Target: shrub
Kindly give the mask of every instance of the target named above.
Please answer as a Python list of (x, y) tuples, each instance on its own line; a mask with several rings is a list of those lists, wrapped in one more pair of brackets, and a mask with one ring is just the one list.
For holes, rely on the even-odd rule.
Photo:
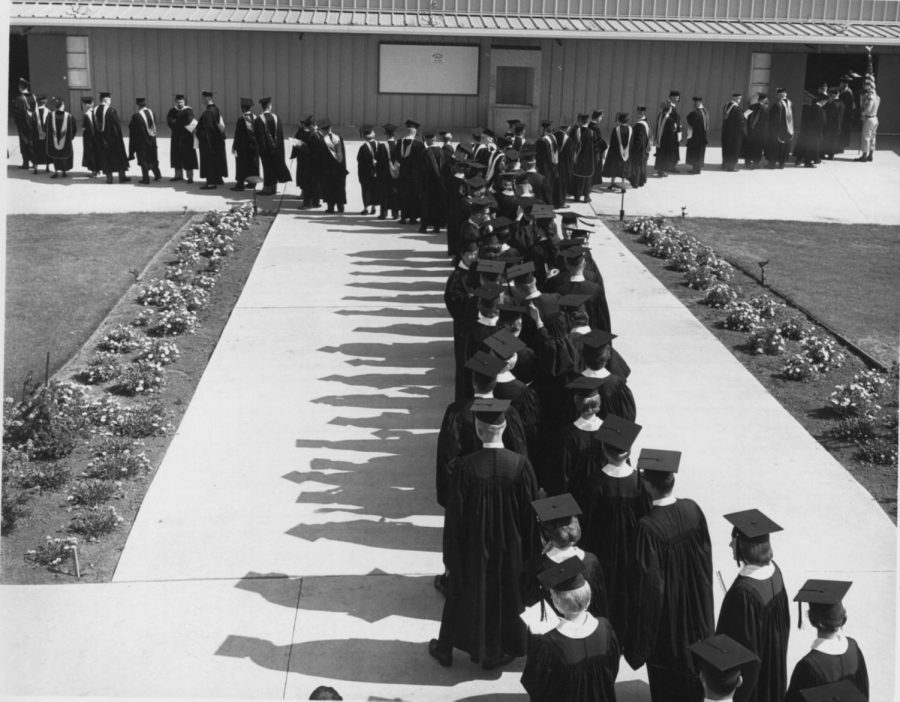
[(192, 283), (195, 273), (192, 266), (185, 262), (179, 262), (179, 263), (168, 267), (165, 273), (165, 279), (180, 286)]
[(762, 320), (769, 320), (774, 319), (779, 312), (784, 308), (784, 304), (778, 302), (767, 295), (751, 298), (750, 303), (757, 311)]
[(88, 399), (83, 388), (74, 385), (53, 380), (47, 386), (43, 386), (18, 404), (14, 404), (10, 398), (6, 398), (4, 412), (4, 445), (21, 448), (27, 446), (30, 457), (40, 459), (55, 459), (68, 455), (75, 447), (79, 440), (90, 433), (92, 417), (92, 405), (97, 405)]
[(780, 334), (786, 339), (798, 341), (806, 337), (809, 333), (809, 328), (805, 320), (801, 317), (795, 315), (781, 322), (778, 328)]
[(89, 384), (98, 384), (107, 382), (117, 377), (122, 371), (123, 365), (118, 354), (111, 351), (97, 351), (89, 361), (87, 368), (81, 371), (77, 376), (80, 381)]
[(195, 311), (204, 309), (208, 306), (210, 299), (208, 291), (200, 287), (188, 286), (181, 287), (181, 293), (184, 306), (188, 311)]
[(845, 359), (844, 354), (837, 350), (835, 344), (832, 340), (815, 336), (808, 336), (800, 341), (801, 350), (820, 373), (824, 373), (833, 368), (841, 367)]
[(79, 480), (73, 485), (72, 490), (67, 499), (72, 505), (93, 507), (101, 504), (109, 500), (119, 490), (121, 483), (114, 481), (94, 478), (90, 479)]
[(129, 353), (137, 349), (140, 344), (140, 339), (133, 329), (129, 326), (120, 324), (109, 331), (98, 344), (98, 348), (103, 351), (108, 351), (120, 354)]
[(726, 307), (737, 300), (738, 296), (738, 292), (733, 287), (727, 283), (716, 283), (709, 287), (701, 301), (702, 303), (714, 308), (721, 308)]
[(686, 272), (696, 265), (696, 258), (693, 251), (689, 249), (679, 249), (670, 259), (671, 267), (675, 270), (681, 272)]
[(137, 301), (139, 304), (156, 307), (163, 310), (172, 309), (184, 305), (184, 302), (180, 286), (172, 280), (160, 279), (154, 279), (147, 284), (138, 294)]
[(67, 528), (69, 532), (80, 534), (90, 540), (95, 540), (99, 537), (113, 531), (123, 520), (112, 506), (102, 507), (98, 506), (89, 508), (76, 514)]
[(800, 381), (806, 381), (817, 375), (817, 370), (813, 363), (804, 354), (793, 354), (786, 362), (781, 371), (781, 375), (786, 379)]
[(757, 354), (778, 355), (784, 352), (786, 347), (786, 342), (776, 327), (770, 326), (763, 329), (759, 329), (753, 332), (748, 340), (748, 344), (752, 353)]
[(138, 360), (124, 367), (113, 390), (118, 393), (125, 395), (132, 396), (139, 394), (145, 394), (158, 391), (164, 386), (166, 381), (165, 372), (161, 365), (145, 360)]
[(650, 254), (656, 257), (665, 259), (669, 259), (682, 250), (681, 246), (677, 239), (669, 234), (664, 234), (650, 246)]
[(847, 417), (841, 420), (831, 429), (830, 434), (834, 439), (857, 442), (861, 442), (875, 437), (875, 422), (873, 418), (868, 416), (862, 416), (860, 417)]
[(195, 287), (210, 290), (215, 284), (215, 277), (206, 273), (197, 273), (190, 283)]
[(29, 512), (27, 505), (31, 495), (27, 492), (23, 492), (10, 489), (7, 485), (4, 485), (0, 499), (0, 534), (7, 534), (13, 531), (19, 518), (26, 516)]
[(144, 328), (151, 326), (155, 319), (156, 315), (154, 310), (147, 309), (141, 311), (131, 322), (132, 326)]
[(191, 333), (195, 330), (197, 322), (197, 317), (195, 313), (186, 309), (185, 306), (165, 311), (156, 316), (148, 329), (148, 333), (157, 336), (170, 336)]
[(23, 489), (37, 488), (42, 492), (55, 490), (65, 485), (69, 479), (71, 473), (69, 467), (54, 461), (48, 462), (32, 462), (18, 472), (11, 475), (16, 484)]
[(688, 286), (693, 289), (700, 290), (706, 290), (713, 284), (717, 282), (727, 282), (733, 278), (733, 270), (732, 266), (722, 259), (711, 259), (707, 263), (690, 268), (685, 274)]
[(194, 266), (199, 262), (200, 254), (200, 246), (198, 240), (189, 236), (181, 240), (176, 247), (175, 252), (177, 259), (182, 266)]
[(148, 403), (143, 403), (137, 406), (121, 408), (110, 417), (109, 426), (114, 435), (135, 438), (144, 438), (154, 436), (162, 436), (172, 429), (168, 421), (168, 414), (160, 401), (155, 400)]
[(86, 478), (113, 480), (131, 478), (141, 475), (150, 469), (151, 465), (144, 452), (142, 444), (124, 438), (107, 437), (95, 453), (94, 457), (87, 465), (82, 475)]
[(751, 331), (755, 329), (760, 325), (761, 321), (757, 310), (747, 302), (734, 302), (725, 307), (727, 315), (724, 321), (725, 328), (738, 331)]
[(78, 539), (73, 537), (59, 538), (55, 538), (47, 536), (44, 544), (35, 549), (28, 550), (25, 555), (28, 560), (43, 566), (56, 566), (70, 557), (72, 553), (77, 547)]
[(877, 437), (864, 442), (861, 446), (856, 458), (867, 463), (879, 465), (897, 465), (898, 459), (897, 445), (896, 438), (888, 439)]
[(649, 217), (651, 216), (641, 216), (628, 221), (623, 225), (626, 232), (639, 235), (639, 241), (643, 241), (643, 238), (646, 232), (660, 228), (665, 220), (662, 216)]
[(885, 375), (874, 370), (869, 370), (855, 374), (849, 383), (836, 386), (829, 399), (832, 409), (839, 414), (846, 417), (874, 417), (881, 408), (877, 403), (880, 396), (890, 386)]
[(180, 352), (176, 344), (172, 341), (161, 339), (145, 339), (138, 356), (136, 360), (142, 360), (162, 366), (170, 365), (176, 361), (180, 356)]

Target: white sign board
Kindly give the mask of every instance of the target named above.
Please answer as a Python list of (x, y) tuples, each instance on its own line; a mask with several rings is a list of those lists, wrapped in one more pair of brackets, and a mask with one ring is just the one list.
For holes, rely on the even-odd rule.
[(478, 95), (479, 46), (406, 44), (393, 44), (381, 43), (380, 47), (379, 76), (379, 92), (385, 93), (464, 95)]

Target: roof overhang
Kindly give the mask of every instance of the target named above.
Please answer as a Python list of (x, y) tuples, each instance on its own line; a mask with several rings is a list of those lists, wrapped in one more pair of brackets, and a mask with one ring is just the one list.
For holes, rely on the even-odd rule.
[(246, 30), (266, 31), (400, 34), (413, 31), (419, 36), (478, 36), (556, 39), (595, 39), (681, 41), (717, 41), (763, 43), (797, 43), (827, 45), (855, 45), (900, 46), (900, 23), (852, 22), (843, 23), (739, 20), (533, 16), (486, 14), (414, 13), (358, 10), (180, 7), (171, 5), (86, 3), (82, 2), (13, 2), (10, 8), (10, 24), (14, 26), (48, 26), (173, 29)]

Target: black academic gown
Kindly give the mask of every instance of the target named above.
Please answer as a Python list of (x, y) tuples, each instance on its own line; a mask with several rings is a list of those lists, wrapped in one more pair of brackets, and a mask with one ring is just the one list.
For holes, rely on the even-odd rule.
[[(473, 398), (464, 401), (451, 403), (446, 409), (439, 432), (436, 456), (436, 492), (438, 504), (447, 507), (447, 492), (452, 479), (453, 464), (456, 459), (480, 449), (482, 445), (475, 428), (475, 417), (472, 411)], [(527, 458), (528, 454), (526, 431), (521, 419), (514, 408), (510, 408), (505, 415), (507, 425), (502, 438), (504, 446), (512, 452)]]
[(541, 549), (531, 503), (537, 496), (537, 487), (531, 466), (527, 459), (506, 449), (483, 448), (455, 461), (451, 474), (443, 533), (443, 555), (445, 567), (450, 571), (449, 589), (442, 613), (439, 641), (444, 650), (454, 647), (467, 652), (475, 663), (495, 661), (504, 655), (523, 656), (527, 649), (527, 629), (518, 614), (524, 609), (519, 587), (523, 564)]
[(644, 489), (636, 471), (624, 477), (612, 477), (601, 470), (593, 476), (587, 498), (581, 503), (582, 547), (596, 554), (604, 576), (609, 604), (609, 617), (617, 634), (624, 643), (629, 637), (629, 613), (631, 606), (632, 591), (629, 586), (629, 569), (633, 561), (637, 522), (650, 511), (651, 499)]
[(610, 144), (603, 169), (603, 175), (610, 178), (620, 178), (624, 180), (631, 180), (631, 169), (630, 148), (633, 135), (633, 128), (628, 125), (619, 124), (611, 131)]
[(156, 120), (151, 110), (143, 108), (132, 116), (129, 125), (129, 161), (136, 156), (138, 165), (143, 168), (158, 169), (158, 154), (156, 134)]
[(599, 122), (591, 121), (588, 125), (592, 132), (594, 149), (593, 155), (594, 161), (594, 172), (592, 178), (592, 184), (602, 184), (602, 178), (606, 173), (604, 166), (604, 155), (607, 151), (608, 146), (602, 136), (602, 131)]
[(98, 137), (101, 169), (105, 174), (122, 173), (128, 170), (129, 164), (123, 137), (121, 122), (115, 109), (102, 105), (97, 108), (96, 115), (97, 133)]
[(555, 288), (554, 292), (563, 295), (591, 295), (590, 299), (585, 304), (585, 310), (588, 315), (592, 329), (611, 331), (611, 325), (610, 315), (602, 277), (598, 276), (596, 281), (583, 280), (579, 281), (568, 280)]
[(844, 107), (842, 102), (838, 99), (831, 99), (825, 104), (824, 109), (826, 120), (823, 132), (822, 155), (830, 158), (843, 150), (840, 142), (841, 136), (841, 130), (844, 117)]
[(397, 159), (399, 163), (399, 176), (397, 180), (397, 185), (400, 201), (401, 218), (413, 221), (418, 220), (421, 214), (420, 199), (419, 193), (421, 184), (417, 181), (417, 175), (420, 171), (419, 163), (425, 149), (424, 142), (411, 137), (405, 137), (398, 142), (397, 153)]
[(757, 165), (762, 160), (766, 144), (768, 140), (768, 107), (758, 102), (749, 106), (750, 114), (747, 118), (747, 135), (743, 142), (742, 155), (748, 165)]
[(853, 638), (847, 637), (848, 650), (843, 655), (834, 655), (812, 650), (797, 663), (792, 674), (784, 702), (802, 702), (800, 691), (822, 685), (847, 680), (854, 684), (861, 693), (868, 698), (869, 692), (869, 684), (866, 663), (858, 644)]
[(563, 208), (566, 197), (571, 193), (574, 176), (574, 156), (575, 144), (566, 130), (558, 130), (553, 134), (556, 140), (558, 157), (557, 172), (558, 177), (554, 194), (554, 208)]
[(200, 116), (195, 133), (197, 137), (200, 156), (200, 177), (205, 179), (211, 184), (224, 184), (224, 180), (228, 175), (225, 132), (224, 122), (217, 106), (210, 102)]
[(36, 107), (33, 113), (32, 124), (33, 122), (32, 135), (32, 160), (35, 165), (48, 165), (50, 160), (47, 150), (47, 145), (49, 121), (51, 110), (45, 105)]
[(76, 132), (75, 119), (71, 113), (54, 110), (47, 121), (48, 129), (47, 150), (50, 160), (54, 166), (55, 170), (65, 172), (73, 169), (74, 163), (73, 143)]
[(618, 672), (620, 651), (616, 636), (607, 619), (598, 619), (597, 629), (589, 636), (583, 639), (570, 638), (556, 630), (530, 638), (528, 656), (520, 682), (528, 694), (530, 702), (612, 702), (616, 701), (615, 680)]
[[(553, 607), (551, 594), (541, 586), (538, 575), (561, 561), (551, 559), (547, 553), (538, 553), (526, 562), (523, 569), (521, 584), (523, 603), (527, 608), (542, 602), (542, 608), (551, 608), (561, 619), (561, 614)], [(596, 617), (607, 617), (609, 609), (604, 574), (596, 555), (580, 548), (559, 553), (567, 558), (569, 554), (579, 557), (584, 566), (583, 578), (591, 586), (591, 602), (588, 609), (589, 613)]]
[(841, 153), (849, 147), (851, 136), (851, 132), (856, 114), (856, 103), (852, 89), (848, 88), (839, 92), (839, 99), (844, 107), (839, 140), (839, 149), (836, 153)]
[(631, 628), (625, 648), (626, 659), (634, 670), (647, 663), (652, 699), (656, 702), (683, 702), (697, 698), (702, 689), (689, 648), (693, 644), (712, 636), (714, 631), (711, 546), (705, 517), (696, 503), (689, 499), (678, 499), (673, 505), (655, 506), (638, 523), (635, 535), (635, 554), (630, 577), (633, 596), (631, 604)]
[[(453, 321), (454, 361), (457, 370), (466, 362), (465, 353), (464, 327), (467, 320), (476, 315), (476, 307), (474, 295), (474, 291), (478, 286), (478, 278), (476, 273), (470, 269), (457, 266), (449, 276), (446, 282), (444, 296), (445, 305)], [(466, 378), (462, 372), (455, 372), (455, 391), (454, 396), (457, 401), (461, 401), (471, 393), (471, 386), (465, 387)]]
[(680, 160), (680, 151), (679, 144), (681, 129), (681, 121), (679, 113), (673, 105), (669, 105), (661, 111), (657, 118), (656, 135), (657, 148), (654, 167), (656, 171), (664, 173), (674, 172)]
[(96, 135), (96, 127), (94, 119), (93, 107), (84, 113), (82, 117), (82, 161), (81, 165), (86, 168), (93, 174), (100, 170), (97, 152), (98, 147)]
[(708, 126), (709, 120), (707, 110), (705, 108), (692, 110), (685, 118), (691, 133), (686, 142), (685, 162), (692, 167), (692, 172), (699, 173), (705, 164), (705, 154), (708, 143)]
[(636, 188), (641, 187), (646, 184), (647, 174), (647, 165), (652, 143), (649, 123), (645, 120), (638, 120), (634, 125), (634, 132), (630, 148), (631, 173), (630, 184)]
[(758, 580), (742, 575), (738, 576), (726, 594), (721, 607), (716, 634), (726, 634), (758, 656), (761, 661), (742, 668), (743, 683), (734, 696), (735, 702), (782, 702), (787, 684), (787, 651), (790, 628), (789, 604), (781, 572), (776, 564), (773, 576), (764, 580)]
[(446, 193), (444, 187), (444, 151), (438, 144), (425, 148), (419, 156), (418, 167), (418, 174), (421, 221), (422, 226), (443, 227), (446, 222)]
[(31, 93), (25, 92), (16, 96), (14, 103), (14, 120), (17, 130), (19, 147), (23, 160), (23, 165), (27, 166), (32, 162), (34, 133), (33, 114), (36, 107), (36, 100)]
[(378, 203), (380, 208), (379, 217), (386, 218), (389, 212), (392, 217), (396, 217), (399, 210), (398, 178), (393, 177), (395, 173), (399, 173), (398, 149), (397, 142), (392, 139), (378, 143), (376, 151), (376, 169), (378, 196)]
[(536, 167), (539, 173), (543, 175), (547, 182), (550, 193), (550, 199), (546, 203), (558, 208), (563, 206), (564, 194), (560, 192), (558, 168), (558, 147), (556, 139), (552, 134), (544, 134), (535, 143)]
[(537, 452), (541, 419), (541, 412), (540, 401), (535, 390), (519, 379), (514, 376), (511, 380), (497, 381), (493, 393), (495, 398), (509, 400), (520, 416), (526, 437), (529, 457), (535, 456)]
[(186, 106), (180, 110), (174, 107), (167, 112), (167, 124), (171, 132), (170, 147), (170, 164), (173, 169), (180, 170), (195, 170), (198, 166), (197, 156), (194, 146), (194, 139), (193, 134), (187, 127), (196, 119), (192, 107)]
[(722, 142), (722, 165), (725, 170), (734, 170), (741, 155), (742, 144), (747, 128), (747, 123), (741, 106), (733, 102), (729, 102), (723, 109)]
[(589, 198), (595, 165), (595, 134), (588, 125), (577, 125), (570, 128), (569, 135), (570, 139), (573, 144), (573, 168), (572, 172), (573, 178), (570, 193), (576, 198)]
[(249, 109), (236, 122), (232, 147), (235, 157), (235, 180), (238, 185), (243, 185), (247, 179), (254, 176), (259, 177), (260, 170), (259, 150), (254, 130), (255, 116)]
[[(346, 204), (346, 177), (348, 173), (346, 151), (343, 139), (333, 132), (323, 133), (320, 166), (320, 179), (322, 191), (322, 198), (330, 208), (334, 206), (341, 208)], [(332, 148), (327, 144), (330, 140)]]
[(573, 422), (563, 426), (560, 435), (555, 465), (558, 475), (551, 476), (550, 484), (544, 486), (549, 496), (570, 492), (579, 506), (588, 504), (592, 482), (604, 463), (599, 431), (578, 428)]
[(797, 163), (802, 161), (804, 165), (811, 165), (820, 161), (826, 116), (824, 110), (820, 105), (815, 103), (808, 105), (804, 105), (801, 114), (801, 128), (794, 151), (794, 155)]
[(783, 166), (791, 152), (791, 144), (794, 134), (794, 120), (793, 105), (789, 99), (773, 101), (769, 109), (768, 134), (766, 157), (770, 167), (777, 165)]
[(378, 202), (377, 189), (377, 178), (375, 160), (376, 141), (365, 141), (360, 146), (357, 155), (357, 176), (360, 184), (363, 203), (364, 208), (375, 207)]
[(318, 173), (318, 168), (316, 164), (317, 154), (315, 143), (319, 141), (320, 137), (314, 129), (301, 125), (295, 134), (295, 138), (299, 143), (292, 148), (291, 158), (297, 160), (296, 173), (296, 183), (302, 192), (302, 206), (306, 208), (319, 207), (321, 200), (321, 191)]
[(273, 112), (269, 111), (256, 116), (254, 123), (254, 134), (263, 170), (264, 186), (270, 190), (276, 188), (278, 184), (291, 181), (290, 172), (286, 164), (282, 122)]

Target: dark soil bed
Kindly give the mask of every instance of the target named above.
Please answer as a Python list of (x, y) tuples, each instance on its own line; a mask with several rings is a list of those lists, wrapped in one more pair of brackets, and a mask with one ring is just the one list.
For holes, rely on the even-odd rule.
[[(197, 331), (193, 334), (173, 337), (181, 352), (180, 358), (167, 368), (167, 384), (157, 395), (167, 410), (172, 428), (165, 436), (142, 439), (152, 469), (140, 478), (123, 481), (120, 495), (108, 501), (123, 519), (117, 530), (92, 542), (79, 537), (78, 555), (82, 579), (76, 579), (74, 562), (69, 559), (54, 570), (35, 564), (25, 559), (26, 551), (40, 546), (48, 536), (64, 537), (72, 514), (67, 498), (73, 479), (64, 487), (35, 496), (27, 503), (27, 512), (16, 521), (13, 529), (2, 537), (0, 548), (0, 581), (19, 584), (89, 582), (111, 581), (120, 555), (144, 496), (167, 449), (173, 433), (185, 411), (249, 274), (274, 218), (260, 214), (249, 228), (235, 240), (235, 253), (228, 256), (212, 290), (209, 306), (200, 313)], [(134, 300), (141, 283), (139, 281), (108, 314), (100, 329), (132, 320), (144, 308)], [(77, 476), (91, 458), (92, 446), (83, 444), (62, 461), (70, 468), (72, 476)], [(60, 380), (73, 381), (72, 373), (94, 350), (90, 340), (75, 359), (57, 375)], [(167, 260), (165, 250), (151, 262), (141, 281), (163, 276)]]
[[(651, 255), (646, 245), (638, 242), (637, 235), (625, 232), (620, 221), (609, 219), (606, 225), (656, 278), (668, 288), (733, 354), (790, 413), (866, 488), (896, 524), (897, 514), (897, 466), (871, 464), (858, 459), (859, 446), (849, 441), (840, 441), (832, 438), (831, 433), (839, 418), (829, 407), (828, 399), (836, 385), (849, 382), (855, 374), (869, 368), (864, 360), (845, 348), (846, 361), (843, 366), (804, 383), (779, 377), (787, 355), (754, 355), (747, 346), (748, 333), (730, 330), (723, 327), (724, 311), (699, 303), (705, 293), (688, 288), (683, 273), (671, 269), (665, 260)], [(772, 289), (763, 286), (755, 279), (736, 270), (731, 284), (741, 290), (745, 299), (763, 295), (778, 298)], [(897, 387), (890, 390), (890, 400), (883, 405), (885, 412), (897, 412)], [(840, 288), (834, 286), (820, 292), (823, 297), (818, 304), (828, 306), (827, 294), (841, 295)], [(828, 331), (811, 320), (817, 336), (831, 337)], [(673, 225), (692, 233), (681, 221), (672, 221)], [(852, 279), (845, 279), (844, 284), (853, 286)]]

